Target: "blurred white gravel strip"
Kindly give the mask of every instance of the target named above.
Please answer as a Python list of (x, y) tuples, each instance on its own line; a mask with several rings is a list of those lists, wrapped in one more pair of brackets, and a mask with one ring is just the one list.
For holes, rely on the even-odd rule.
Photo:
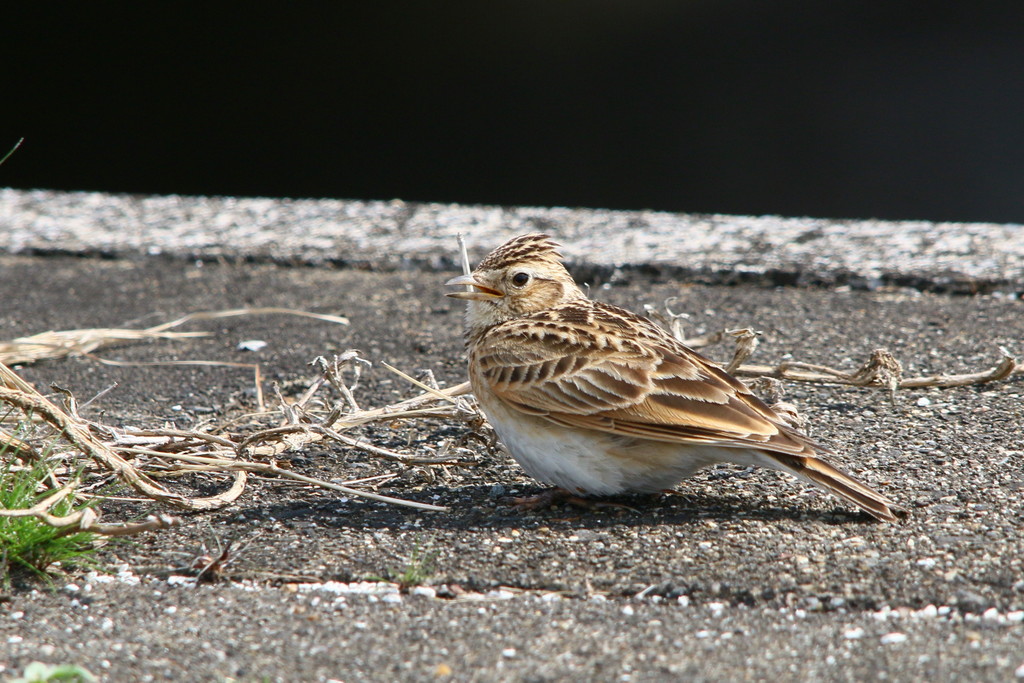
[(402, 201), (314, 200), (215, 197), (141, 196), (0, 189), (0, 252), (48, 251), (118, 255), (161, 254), (190, 257), (264, 258), (315, 263), (337, 261), (387, 267), (453, 267), (456, 234), (463, 233), (474, 256), (480, 256), (509, 237), (527, 231), (547, 231), (562, 241), (571, 260), (605, 266), (662, 265), (709, 271), (847, 273), (870, 279), (894, 275), (957, 277), (985, 281), (1024, 282), (1024, 226), (1013, 224), (902, 222), (674, 214), (653, 211), (475, 206), (406, 203)]

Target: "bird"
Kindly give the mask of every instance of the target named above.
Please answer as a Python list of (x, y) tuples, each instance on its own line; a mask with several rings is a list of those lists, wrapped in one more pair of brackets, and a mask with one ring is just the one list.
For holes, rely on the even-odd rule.
[(465, 336), (471, 390), (500, 441), (528, 475), (573, 497), (591, 499), (629, 493), (667, 492), (702, 468), (720, 463), (765, 467), (789, 473), (859, 507), (878, 520), (895, 521), (908, 513), (888, 498), (827, 461), (834, 453), (793, 427), (739, 380), (650, 320), (619, 307), (588, 298), (567, 271), (558, 244), (546, 233), (532, 233), (516, 236), (487, 255), (471, 273), (448, 280), (445, 285), (466, 287), (446, 296), (466, 301)]

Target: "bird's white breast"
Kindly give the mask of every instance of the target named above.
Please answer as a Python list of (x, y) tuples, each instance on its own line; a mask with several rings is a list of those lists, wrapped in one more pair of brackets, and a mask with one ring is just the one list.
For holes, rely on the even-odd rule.
[(508, 407), (500, 399), (483, 391), (477, 394), (485, 414), (509, 452), (528, 474), (542, 482), (582, 494), (608, 495), (625, 492), (655, 492), (669, 489), (704, 466), (727, 459), (721, 448), (694, 446), (628, 439), (596, 431), (564, 427), (543, 418), (525, 414)]

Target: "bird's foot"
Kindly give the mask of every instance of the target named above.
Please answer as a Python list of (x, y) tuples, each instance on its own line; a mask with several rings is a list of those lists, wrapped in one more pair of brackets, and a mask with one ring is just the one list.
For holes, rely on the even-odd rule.
[(531, 511), (566, 504), (583, 509), (592, 510), (606, 508), (616, 508), (636, 511), (635, 509), (620, 503), (590, 499), (582, 497), (562, 488), (552, 488), (535, 495), (519, 497), (505, 497), (501, 500), (519, 511)]

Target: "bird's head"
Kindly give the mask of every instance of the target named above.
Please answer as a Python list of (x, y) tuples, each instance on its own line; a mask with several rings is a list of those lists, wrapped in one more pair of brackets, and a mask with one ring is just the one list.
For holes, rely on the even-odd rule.
[(563, 265), (558, 246), (548, 235), (535, 233), (516, 237), (491, 252), (472, 273), (451, 279), (445, 284), (452, 286), (468, 286), (467, 290), (447, 293), (447, 296), (468, 301), (467, 321), (470, 328), (488, 328), (496, 324), (542, 311), (562, 303), (585, 297)]

